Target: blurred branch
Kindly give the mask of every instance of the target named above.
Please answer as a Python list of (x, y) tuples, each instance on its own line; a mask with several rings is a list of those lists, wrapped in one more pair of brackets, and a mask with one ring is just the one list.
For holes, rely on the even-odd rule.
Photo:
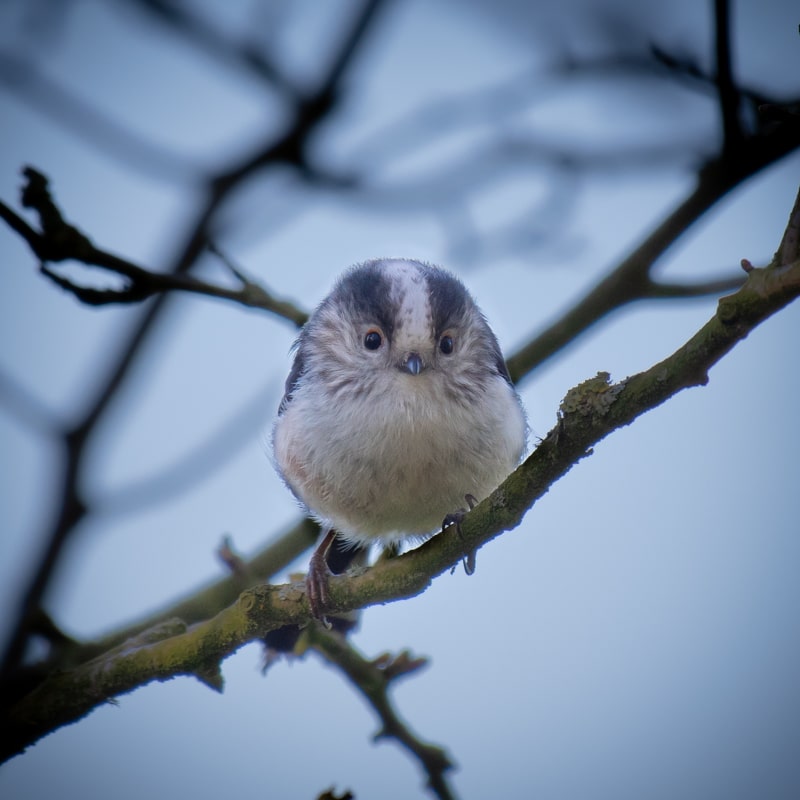
[[(242, 559), (243, 575), (229, 574), (189, 593), (183, 598), (168, 604), (142, 618), (113, 631), (94, 641), (82, 643), (73, 651), (68, 654), (72, 664), (79, 664), (97, 656), (167, 619), (178, 618), (190, 626), (210, 618), (234, 602), (241, 592), (248, 588), (267, 581), (293, 561), (315, 543), (320, 533), (318, 524), (310, 519), (304, 518), (279, 535), (272, 537), (267, 544), (251, 557)], [(63, 669), (63, 661), (58, 664)]]
[(69, 89), (43, 74), (31, 59), (0, 52), (0, 85), (31, 107), (102, 151), (162, 181), (199, 181), (202, 174), (202, 165), (187, 158), (184, 153), (166, 148), (135, 134)]
[[(506, 251), (515, 246), (529, 248), (551, 241), (571, 202), (570, 191), (574, 192), (581, 174), (667, 167), (697, 170), (699, 176), (718, 162), (729, 166), (731, 174), (740, 176), (731, 183), (719, 186), (718, 199), (747, 176), (741, 177), (741, 164), (765, 156), (753, 173), (798, 147), (800, 135), (795, 114), (796, 101), (782, 102), (746, 86), (735, 86), (736, 124), (740, 126), (741, 100), (747, 100), (754, 114), (755, 131), (745, 147), (739, 142), (735, 151), (722, 146), (719, 156), (708, 156), (715, 137), (695, 137), (693, 142), (680, 126), (663, 142), (658, 140), (620, 147), (567, 146), (561, 137), (537, 133), (519, 124), (519, 117), (554, 92), (554, 82), (585, 77), (597, 81), (599, 74), (616, 79), (647, 77), (658, 80), (662, 86), (688, 79), (690, 87), (720, 96), (720, 81), (695, 64), (654, 46), (648, 55), (617, 54), (593, 59), (564, 58), (556, 62), (543, 75), (527, 71), (473, 92), (438, 99), (394, 120), (353, 147), (362, 177), (342, 197), (370, 209), (432, 211), (440, 215), (449, 232), (460, 234), (453, 250), (461, 260)], [(499, 227), (473, 232), (466, 204), (479, 191), (517, 180), (528, 171), (559, 185), (515, 220), (504, 220)], [(385, 182), (364, 178), (365, 173), (379, 174), (382, 167), (412, 152), (465, 133), (481, 134), (476, 144), (445, 163), (436, 162), (418, 175)], [(720, 30), (720, 50), (730, 46)], [(536, 230), (550, 231), (549, 240)], [(731, 69), (722, 72), (732, 81)]]
[[(237, 599), (241, 592), (273, 577), (314, 544), (319, 534), (319, 526), (310, 519), (303, 519), (284, 532), (274, 537), (259, 551), (248, 559), (241, 559), (241, 569), (193, 590), (185, 596), (92, 641), (78, 641), (64, 637), (60, 642), (50, 638), (50, 648), (47, 658), (18, 669), (0, 685), (0, 721), (9, 707), (31, 692), (49, 676), (77, 667), (112, 651), (124, 643), (132, 640), (148, 631), (158, 630), (171, 620), (179, 620), (183, 628), (210, 619)], [(42, 611), (31, 619), (31, 629), (41, 636), (42, 619), (49, 619)]]
[(405, 651), (394, 658), (387, 654), (374, 660), (368, 660), (340, 634), (325, 629), (317, 623), (313, 623), (304, 630), (308, 645), (324, 659), (342, 672), (371, 706), (380, 720), (381, 729), (375, 736), (376, 740), (384, 738), (394, 739), (418, 760), (428, 778), (428, 787), (437, 798), (448, 800), (454, 796), (444, 774), (454, 766), (449, 757), (441, 747), (420, 740), (405, 724), (394, 709), (389, 694), (390, 685), (397, 678), (415, 671), (426, 664), (425, 658), (413, 658)]
[[(681, 81), (706, 94), (720, 95), (718, 76), (706, 72), (693, 60), (676, 56), (664, 47), (652, 45), (646, 54), (619, 53), (591, 58), (562, 57), (540, 71), (530, 68), (481, 88), (429, 101), (380, 127), (366, 138), (353, 143), (353, 151), (366, 172), (375, 172), (384, 164), (468, 130), (484, 130), (504, 132), (484, 149), (468, 153), (452, 171), (468, 180), (468, 165), (482, 167), (482, 159), (510, 142), (519, 157), (515, 166), (524, 166), (535, 158), (538, 162), (592, 169), (613, 169), (670, 164), (699, 158), (707, 150), (708, 142), (697, 140), (693, 149), (687, 141), (675, 143), (680, 131), (676, 131), (668, 143), (636, 145), (583, 153), (566, 145), (558, 135), (535, 137), (533, 132), (509, 136), (521, 114), (530, 113), (536, 103), (550, 99), (565, 81), (609, 79), (614, 81), (647, 78), (654, 82), (647, 89), (650, 99), (662, 87)], [(766, 104), (775, 107), (790, 104), (792, 100), (780, 101), (748, 86), (734, 86), (737, 98), (747, 98), (755, 107)], [(427, 181), (423, 188), (442, 184), (442, 175), (437, 175), (434, 181)]]
[[(745, 262), (747, 279), (735, 294), (722, 298), (713, 317), (675, 353), (649, 369), (612, 385), (604, 373), (570, 390), (561, 405), (557, 423), (523, 464), (491, 495), (464, 518), (460, 534), (449, 528), (418, 548), (395, 558), (381, 560), (372, 568), (354, 576), (334, 576), (330, 582), (331, 614), (339, 614), (372, 605), (412, 597), (424, 591), (433, 579), (457, 564), (465, 555), (518, 525), (528, 510), (602, 439), (686, 388), (706, 385), (710, 368), (762, 322), (800, 296), (800, 192), (785, 235), (772, 264), (760, 270)], [(242, 593), (236, 602), (211, 619), (184, 629), (179, 621), (170, 625), (180, 632), (165, 639), (159, 628), (152, 643), (144, 634), (87, 664), (50, 676), (11, 708), (3, 725), (7, 733), (2, 756), (9, 758), (46, 733), (79, 718), (104, 701), (155, 680), (162, 680), (179, 675), (194, 675), (217, 690), (221, 688), (220, 661), (243, 645), (283, 625), (307, 623), (312, 615), (301, 584), (275, 586), (259, 585)]]
[(731, 47), (731, 35), (730, 4), (729, 0), (714, 0), (715, 47), (716, 55), (716, 81), (719, 98), (723, 132), (723, 151), (730, 157), (734, 157), (743, 139), (740, 120), (740, 95), (733, 74)]
[[(171, 291), (184, 291), (229, 300), (247, 307), (261, 309), (288, 320), (299, 327), (306, 321), (307, 314), (288, 301), (277, 298), (225, 258), (213, 244), (208, 247), (221, 259), (241, 285), (235, 289), (209, 283), (184, 273), (159, 273), (145, 269), (127, 260), (97, 248), (85, 234), (65, 221), (50, 193), (48, 178), (31, 167), (25, 167), (23, 173), (27, 181), (22, 190), (22, 205), (39, 213), (41, 232), (37, 232), (4, 203), (0, 202), (0, 216), (18, 233), (24, 238), (33, 252), (41, 260), (41, 272), (57, 285), (73, 294), (87, 305), (102, 305), (116, 303), (137, 303), (158, 294)], [(46, 267), (46, 262), (60, 262), (71, 260), (103, 269), (125, 279), (125, 285), (119, 289), (97, 289), (79, 285)]]
[(47, 434), (51, 434), (59, 430), (62, 423), (54, 413), (43, 405), (39, 399), (33, 395), (7, 375), (0, 370), (0, 404), (11, 413), (22, 423), (34, 429)]
[[(668, 284), (654, 283), (651, 274), (657, 262), (682, 234), (727, 193), (751, 176), (800, 147), (800, 126), (791, 122), (768, 127), (744, 141), (733, 159), (725, 153), (708, 161), (700, 171), (695, 188), (620, 264), (603, 278), (551, 325), (533, 338), (507, 360), (510, 374), (515, 381), (529, 373), (612, 311), (634, 301), (654, 297), (672, 297), (685, 296), (695, 289), (668, 289)], [(704, 284), (716, 290), (719, 284), (714, 281)]]
[[(670, 57), (668, 53), (654, 49), (650, 55), (635, 56), (619, 54), (597, 58), (561, 58), (542, 70), (529, 68), (480, 88), (440, 97), (422, 104), (398, 118), (393, 118), (353, 146), (360, 164), (366, 164), (368, 171), (375, 171), (385, 162), (415, 153), (422, 148), (467, 130), (484, 129), (504, 132), (498, 144), (514, 129), (513, 122), (523, 114), (530, 112), (537, 102), (551, 99), (564, 81), (585, 78), (595, 81), (600, 77), (614, 79), (648, 77), (664, 83), (684, 74), (684, 63)], [(549, 160), (556, 164), (565, 158), (578, 164), (585, 158), (589, 167), (602, 167), (609, 159), (611, 168), (619, 168), (629, 159), (638, 164), (660, 159), (670, 154), (669, 145), (660, 149), (646, 144), (641, 150), (629, 147), (595, 155), (578, 153), (574, 147), (568, 148), (557, 135), (548, 140), (525, 139), (518, 133), (514, 138), (519, 144), (518, 152), (525, 157), (522, 163), (538, 152), (541, 160)], [(711, 80), (692, 64), (694, 84), (707, 84)]]
[(656, 261), (668, 247), (718, 199), (715, 193), (701, 185), (671, 214), (618, 266), (603, 278), (566, 312), (552, 324), (507, 359), (510, 376), (516, 381), (530, 372), (609, 313), (633, 301), (649, 297), (652, 286), (649, 275)]
[(739, 275), (735, 275), (732, 270), (729, 276), (697, 283), (684, 283), (661, 281), (648, 281), (648, 287), (642, 295), (643, 299), (675, 299), (705, 297), (712, 295), (718, 295), (724, 292), (734, 290), (740, 287), (745, 279)]
[[(54, 520), (46, 532), (43, 551), (32, 576), (27, 584), (17, 613), (11, 612), (12, 632), (2, 659), (0, 682), (10, 681), (22, 661), (30, 634), (29, 624), (42, 604), (64, 547), (79, 523), (91, 511), (81, 491), (86, 451), (99, 422), (125, 380), (166, 307), (164, 294), (159, 294), (146, 308), (137, 327), (119, 352), (95, 396), (88, 399), (85, 409), (73, 426), (60, 432), (63, 457), (60, 486), (53, 493), (60, 498)], [(206, 248), (214, 219), (226, 199), (247, 177), (269, 166), (290, 165), (302, 173), (314, 173), (306, 158), (307, 141), (338, 102), (340, 88), (348, 68), (353, 62), (381, 3), (377, 0), (367, 0), (350, 21), (317, 88), (305, 96), (291, 109), (286, 129), (277, 138), (271, 135), (265, 142), (207, 181), (201, 209), (187, 231), (169, 274), (179, 276), (188, 272)], [(3, 219), (12, 219), (16, 231), (25, 236), (26, 229), (7, 207), (2, 208)], [(74, 247), (93, 246), (77, 232)], [(43, 220), (41, 225), (46, 238), (49, 222)], [(121, 259), (115, 266), (126, 269)], [(46, 254), (39, 254), (40, 260), (47, 260)], [(37, 240), (28, 238), (29, 245)]]
[[(796, 202), (783, 235), (780, 245), (773, 258), (773, 262), (780, 266), (789, 266), (800, 258), (800, 202)], [(752, 264), (743, 262), (742, 266), (748, 274), (754, 269)]]
[(213, 430), (204, 431), (206, 438), (169, 464), (148, 476), (121, 486), (115, 490), (108, 490), (93, 500), (96, 508), (106, 516), (140, 512), (145, 508), (173, 498), (211, 476), (244, 447), (253, 443), (254, 431), (263, 428), (265, 417), (271, 417), (275, 403), (275, 381), (271, 380), (258, 391)]
[(169, 29), (175, 34), (217, 60), (237, 66), (288, 95), (294, 95), (296, 90), (277, 62), (266, 53), (256, 49), (246, 41), (238, 42), (227, 37), (221, 33), (218, 27), (208, 22), (198, 13), (192, 13), (183, 4), (161, 0), (126, 0), (128, 5), (147, 14)]

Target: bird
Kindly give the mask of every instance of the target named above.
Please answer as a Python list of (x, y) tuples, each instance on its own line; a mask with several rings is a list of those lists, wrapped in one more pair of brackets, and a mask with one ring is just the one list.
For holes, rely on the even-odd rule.
[(329, 600), (327, 555), (333, 544), (363, 548), (377, 542), (387, 546), (424, 540), (463, 516), (465, 499), (470, 507), (487, 496), (517, 467), (525, 453), (528, 429), (524, 409), (512, 381), (495, 334), (464, 284), (451, 272), (425, 262), (400, 257), (368, 260), (347, 269), (308, 319), (293, 346), (293, 360), (272, 431), (273, 456), (277, 472), (304, 509), (318, 521), (324, 534), (309, 563), (305, 587), (313, 616), (324, 621)]

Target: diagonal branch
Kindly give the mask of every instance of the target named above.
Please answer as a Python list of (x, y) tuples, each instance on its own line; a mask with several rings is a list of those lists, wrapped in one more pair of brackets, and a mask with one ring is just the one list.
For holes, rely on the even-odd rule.
[(232, 573), (213, 581), (199, 589), (111, 632), (97, 640), (80, 644), (67, 654), (60, 654), (58, 665), (62, 669), (65, 656), (73, 664), (80, 664), (98, 656), (168, 619), (178, 618), (188, 625), (193, 625), (208, 619), (235, 601), (242, 591), (268, 580), (312, 546), (319, 536), (319, 526), (313, 521), (304, 517), (296, 524), (271, 539), (269, 543), (243, 562), (243, 575)]
[(46, 434), (51, 434), (60, 429), (62, 422), (58, 415), (44, 405), (39, 398), (34, 396), (5, 373), (0, 370), (0, 404), (17, 418), (21, 423)]
[(202, 174), (202, 164), (186, 157), (184, 153), (166, 148), (135, 133), (103, 112), (96, 106), (46, 74), (29, 57), (22, 58), (0, 51), (0, 86), (39, 113), (93, 145), (97, 150), (129, 164), (141, 172), (152, 175), (161, 181), (167, 180), (184, 184), (196, 182)]
[(800, 126), (787, 122), (752, 137), (743, 143), (735, 159), (724, 154), (708, 162), (701, 171), (693, 191), (613, 270), (604, 277), (566, 312), (548, 327), (533, 337), (506, 361), (513, 380), (518, 380), (532, 371), (611, 312), (631, 302), (652, 297), (654, 284), (651, 275), (658, 261), (683, 234), (725, 195), (753, 174), (800, 147)]
[[(647, 370), (612, 385), (603, 373), (570, 390), (560, 407), (558, 422), (534, 452), (492, 495), (477, 506), (463, 521), (460, 535), (452, 530), (443, 531), (415, 550), (393, 559), (386, 559), (358, 575), (333, 577), (330, 582), (331, 612), (340, 614), (371, 605), (412, 597), (424, 591), (432, 580), (459, 562), (465, 555), (517, 526), (527, 512), (552, 485), (588, 454), (600, 440), (686, 388), (707, 384), (708, 371), (759, 324), (800, 296), (800, 248), (796, 235), (800, 205), (799, 193), (788, 225), (795, 235), (767, 268), (749, 268), (745, 282), (737, 292), (720, 300), (715, 315), (675, 353)], [(220, 661), (244, 645), (283, 625), (308, 623), (311, 613), (302, 585), (259, 586), (243, 592), (237, 601), (211, 619), (186, 627), (184, 621), (169, 624), (178, 634), (165, 634), (162, 627), (76, 668), (52, 675), (12, 707), (2, 725), (7, 734), (2, 755), (9, 758), (49, 731), (80, 718), (104, 701), (150, 682), (180, 675), (194, 675), (213, 688), (221, 688)]]
[(278, 64), (266, 54), (257, 51), (243, 43), (236, 42), (222, 34), (218, 27), (205, 20), (199, 13), (191, 12), (180, 4), (163, 0), (127, 0), (128, 4), (154, 17), (163, 25), (194, 46), (219, 60), (232, 63), (287, 94), (293, 94), (294, 88)]

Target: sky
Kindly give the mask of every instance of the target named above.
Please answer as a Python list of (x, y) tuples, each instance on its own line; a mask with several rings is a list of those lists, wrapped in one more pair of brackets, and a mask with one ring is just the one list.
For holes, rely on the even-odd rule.
[[(418, 598), (367, 610), (353, 641), (368, 656), (409, 647), (431, 664), (394, 687), (397, 710), (422, 738), (445, 746), (458, 766), (451, 779), (461, 798), (791, 798), (800, 793), (800, 590), (796, 451), (800, 443), (795, 356), (800, 310), (794, 305), (766, 322), (711, 371), (708, 387), (686, 391), (603, 441), (528, 513), (522, 525), (479, 551), (476, 575), (443, 575)], [(560, 52), (588, 53), (599, 62), (620, 42), (608, 32), (625, 19), (632, 53), (649, 37), (674, 52), (707, 60), (711, 29), (705, 3), (639, 4), (638, 21), (623, 2), (610, 3), (606, 18), (573, 1), (534, 15), (524, 2), (418, 2), (395, 2), (381, 17), (349, 81), (347, 101), (314, 142), (320, 162), (369, 175), (368, 187), (349, 194), (306, 186), (287, 171), (252, 180), (223, 209), (218, 239), (225, 250), (274, 291), (311, 310), (346, 265), (381, 255), (412, 257), (448, 266), (465, 280), (509, 354), (565, 309), (646, 235), (693, 186), (686, 145), (696, 157), (713, 153), (718, 134), (713, 99), (682, 84), (666, 86), (651, 76), (622, 81), (608, 68), (567, 75), (546, 71)], [(84, 488), (97, 509), (70, 547), (48, 601), (55, 620), (77, 638), (98, 636), (223, 573), (213, 553), (224, 533), (247, 555), (298, 519), (298, 509), (272, 469), (268, 441), (296, 333), (288, 323), (214, 299), (176, 296), (93, 442)], [(21, 166), (31, 164), (48, 174), (61, 209), (101, 246), (154, 269), (166, 268), (201, 197), (194, 168), (217, 169), (285, 121), (284, 99), (173, 39), (125, 6), (82, 1), (32, 41), (20, 35), (26, 3), (0, 7), (0, 199), (16, 208)], [(54, 733), (0, 769), (0, 797), (33, 800), (59, 794), (87, 798), (160, 796), (313, 798), (329, 787), (384, 799), (426, 797), (419, 768), (391, 742), (372, 743), (377, 721), (341, 677), (314, 657), (276, 665), (262, 678), (259, 647), (252, 644), (225, 661), (222, 696), (187, 678), (146, 686)], [(45, 280), (18, 237), (0, 226), (0, 373), (59, 421), (75, 419), (142, 311), (132, 307), (87, 308)], [(569, 388), (603, 370), (618, 380), (661, 361), (712, 316), (717, 297), (678, 304), (642, 303), (613, 314), (520, 385), (534, 443), (553, 426), (559, 402)], [(800, 159), (796, 154), (745, 183), (716, 206), (663, 258), (658, 274), (678, 279), (736, 274), (740, 258), (766, 264), (777, 246), (798, 187)], [(0, 599), (8, 609), (16, 601), (52, 513), (58, 451), (47, 434), (12, 412), (3, 392), (0, 411)], [(253, 18), (244, 3), (191, 3), (230, 36), (245, 32), (276, 55), (296, 82), (310, 86), (354, 2), (269, 4)], [(735, 4), (736, 74), (760, 88), (797, 94), (800, 61), (796, 8), (777, 1)], [(138, 148), (117, 146), (86, 110), (72, 126), (56, 124), (53, 99), (31, 104), (9, 76), (9, 53), (59, 83), (138, 140)], [(215, 464), (183, 491), (169, 492), (177, 467), (238, 413), (244, 420)], [(594, 168), (580, 173), (502, 145), (534, 142), (542, 153), (564, 147), (582, 154)], [(206, 255), (199, 266), (209, 280), (228, 280), (220, 263)], [(107, 286), (109, 279), (71, 265), (68, 274)], [(634, 170), (608, 155), (644, 152)]]

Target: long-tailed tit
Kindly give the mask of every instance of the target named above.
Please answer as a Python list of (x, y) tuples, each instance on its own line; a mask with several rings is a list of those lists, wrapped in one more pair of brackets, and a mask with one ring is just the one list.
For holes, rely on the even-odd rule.
[(273, 432), (274, 456), (279, 472), (295, 496), (321, 524), (326, 533), (311, 560), (306, 585), (313, 613), (321, 618), (328, 601), (326, 553), (335, 535), (356, 545), (427, 537), (453, 518), (450, 513), (489, 495), (518, 464), (525, 450), (527, 428), (522, 404), (513, 386), (495, 335), (464, 285), (448, 271), (413, 260), (367, 261), (345, 272), (302, 329)]

